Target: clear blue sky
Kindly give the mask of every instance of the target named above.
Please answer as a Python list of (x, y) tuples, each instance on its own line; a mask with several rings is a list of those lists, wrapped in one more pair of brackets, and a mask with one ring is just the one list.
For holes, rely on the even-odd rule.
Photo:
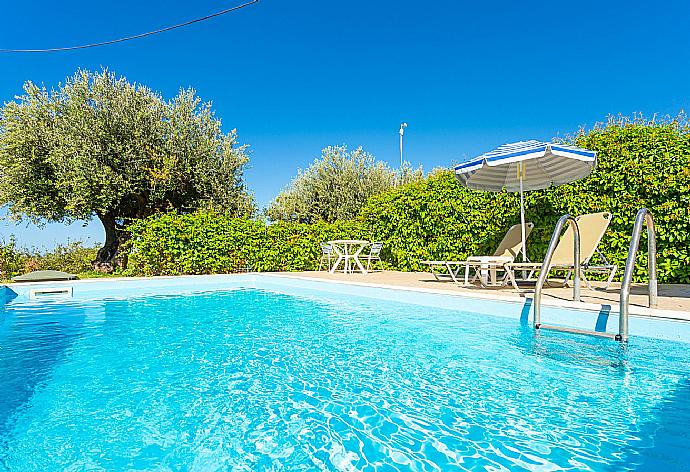
[[(27, 55), (0, 55), (0, 101), (13, 99), (26, 79), (52, 86), (79, 68), (99, 69), (103, 66), (171, 97), (182, 87), (195, 87), (204, 99), (212, 100), (226, 130), (237, 128), (241, 141), (252, 146), (251, 165), (245, 178), (262, 207), (292, 178), (298, 168), (307, 166), (327, 144), (360, 145), (393, 165), (398, 161), (398, 123), (408, 121), (405, 158), (428, 169), (461, 161), (503, 143), (523, 139), (547, 139), (572, 132), (618, 113), (675, 114), (690, 103), (690, 38), (687, 27), (690, 5), (688, 1), (644, 2), (618, 0), (565, 2), (540, 1), (386, 1), (262, 0), (257, 4), (235, 13), (183, 29), (127, 43), (76, 52)], [(222, 0), (172, 1), (121, 0), (113, 2), (35, 0), (31, 2), (3, 2), (3, 27), (0, 31), (0, 48), (42, 48), (93, 42), (134, 34), (211, 13), (237, 3)], [(97, 222), (86, 227), (51, 225), (41, 230), (34, 227), (0, 225), (0, 237), (15, 233), (22, 245), (51, 246), (68, 238), (99, 240), (102, 232)]]

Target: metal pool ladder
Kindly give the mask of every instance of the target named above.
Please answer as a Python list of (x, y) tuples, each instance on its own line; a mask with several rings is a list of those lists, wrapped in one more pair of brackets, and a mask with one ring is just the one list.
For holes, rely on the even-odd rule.
[(533, 320), (535, 329), (546, 329), (584, 334), (602, 335), (602, 333), (552, 325), (541, 324), (541, 302), (543, 286), (547, 279), (553, 254), (558, 244), (560, 236), (566, 223), (572, 224), (574, 235), (574, 253), (573, 296), (573, 300), (579, 302), (581, 298), (581, 284), (580, 277), (581, 273), (580, 254), (580, 239), (579, 228), (576, 220), (573, 216), (566, 214), (559, 219), (552, 235), (540, 272), (536, 285), (533, 299), (534, 311), (534, 316)]
[(575, 218), (567, 214), (562, 216), (557, 223), (541, 268), (539, 277), (537, 281), (533, 300), (534, 308), (534, 329), (546, 329), (611, 338), (621, 342), (628, 342), (629, 293), (633, 275), (643, 224), (647, 225), (648, 241), (649, 295), (649, 307), (657, 307), (656, 247), (656, 234), (652, 214), (644, 207), (637, 212), (620, 292), (620, 299), (619, 330), (618, 334), (543, 324), (541, 322), (541, 299), (543, 286), (546, 281), (552, 258), (565, 222), (570, 222), (574, 230), (574, 259), (573, 300), (580, 302), (580, 276), (581, 272), (580, 255), (580, 239), (579, 230)]
[(630, 246), (620, 290), (619, 327), (619, 332), (615, 339), (626, 343), (628, 339), (629, 297), (630, 286), (632, 282), (633, 275), (642, 229), (642, 225), (646, 223), (648, 239), (648, 285), (649, 307), (653, 308), (657, 306), (658, 299), (656, 261), (656, 234), (655, 227), (652, 215), (647, 208), (642, 208), (637, 213), (633, 230)]

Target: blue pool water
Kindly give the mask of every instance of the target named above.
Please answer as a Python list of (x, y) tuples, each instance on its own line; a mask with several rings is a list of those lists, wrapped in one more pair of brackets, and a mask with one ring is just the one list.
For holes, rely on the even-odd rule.
[(318, 295), (303, 298), (252, 288), (187, 295), (142, 297), (106, 300), (12, 303), (4, 309), (0, 334), (0, 468), (11, 471), (116, 470), (544, 470), (690, 470), (690, 345), (636, 337), (626, 349), (612, 341), (552, 333), (537, 334), (520, 320), (361, 298)]

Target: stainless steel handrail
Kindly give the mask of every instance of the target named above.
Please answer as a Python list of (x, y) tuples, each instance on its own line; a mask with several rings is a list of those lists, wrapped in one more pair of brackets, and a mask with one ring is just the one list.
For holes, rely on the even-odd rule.
[(628, 338), (629, 296), (641, 234), (642, 228), (642, 224), (646, 223), (648, 238), (649, 300), (649, 307), (656, 307), (658, 295), (657, 290), (656, 263), (656, 233), (652, 214), (646, 208), (642, 208), (637, 213), (634, 226), (620, 291), (619, 335), (615, 338), (622, 342), (627, 342)]
[(543, 286), (547, 278), (550, 267), (553, 254), (558, 244), (561, 233), (566, 222), (570, 222), (574, 230), (574, 266), (573, 289), (573, 299), (578, 302), (580, 301), (580, 278), (581, 272), (580, 249), (580, 239), (579, 228), (576, 220), (573, 216), (566, 214), (559, 219), (556, 225), (553, 233), (541, 268), (539, 277), (537, 281), (533, 300), (534, 310), (534, 327), (539, 330), (541, 323), (541, 299)]

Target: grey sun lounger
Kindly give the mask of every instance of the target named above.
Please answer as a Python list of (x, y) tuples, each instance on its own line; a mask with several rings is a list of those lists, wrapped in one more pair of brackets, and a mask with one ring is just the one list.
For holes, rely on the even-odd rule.
[[(576, 218), (580, 235), (580, 258), (582, 278), (589, 289), (594, 290), (590, 282), (586, 276), (586, 272), (602, 272), (608, 275), (605, 290), (610, 286), (617, 270), (617, 266), (608, 262), (598, 247), (610, 223), (612, 216), (610, 212), (602, 212), (583, 215)], [(574, 270), (573, 254), (574, 250), (574, 234), (573, 229), (571, 224), (559, 241), (553, 255), (549, 271), (556, 270), (566, 273), (562, 285), (566, 285)], [(528, 263), (512, 262), (505, 265), (510, 282), (516, 290), (522, 292), (514, 277), (515, 271), (524, 270), (535, 272), (541, 270), (542, 263)], [(599, 258), (598, 264), (593, 264), (592, 260), (595, 255)]]
[(58, 271), (50, 270), (41, 270), (32, 272), (11, 278), (15, 282), (33, 282), (52, 281), (73, 280), (78, 279), (76, 275)]
[[(466, 285), (478, 279), (481, 281), (482, 285), (486, 285), (487, 281), (485, 277), (480, 276), (480, 272), (490, 272), (492, 279), (492, 283), (496, 283), (496, 271), (502, 269), (507, 264), (513, 262), (522, 250), (522, 234), (521, 225), (517, 224), (511, 227), (506, 233), (493, 255), (489, 256), (473, 256), (464, 261), (421, 261), (421, 263), (429, 266), (431, 272), (438, 281), (448, 276), (454, 283), (461, 283), (458, 279), (460, 271), (464, 269), (464, 280), (462, 284)], [(534, 223), (526, 223), (525, 238), (528, 238), (534, 226)], [(475, 270), (475, 277), (470, 282), (469, 277), (471, 267)], [(506, 275), (501, 281), (505, 284)]]

